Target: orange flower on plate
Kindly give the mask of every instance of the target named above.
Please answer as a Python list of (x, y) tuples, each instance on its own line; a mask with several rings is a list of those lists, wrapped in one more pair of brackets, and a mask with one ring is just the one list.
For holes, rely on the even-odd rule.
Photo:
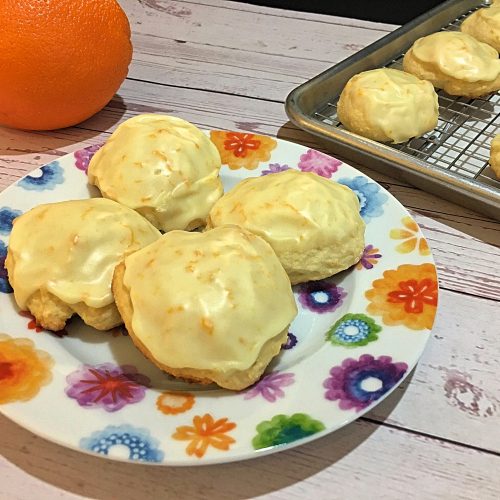
[(401, 221), (405, 228), (392, 229), (390, 232), (390, 239), (405, 240), (396, 247), (396, 250), (400, 253), (410, 253), (416, 249), (417, 245), (418, 245), (419, 254), (425, 256), (430, 255), (430, 250), (426, 240), (423, 236), (420, 235), (419, 228), (415, 221), (410, 216), (404, 216)]
[(226, 164), (233, 170), (244, 168), (251, 170), (256, 169), (260, 162), (267, 162), (271, 157), (271, 151), (277, 147), (277, 141), (269, 137), (249, 133), (218, 131), (210, 131), (210, 137), (220, 153), (222, 164)]
[(51, 369), (54, 363), (52, 357), (47, 353), (43, 351), (35, 349), (35, 345), (30, 339), (24, 338), (13, 338), (4, 334), (0, 334), (0, 404), (8, 403), (16, 401), (28, 401), (37, 395), (43, 385), (47, 385), (52, 379)]
[(366, 310), (371, 314), (381, 316), (384, 324), (391, 326), (404, 325), (413, 330), (431, 329), (433, 324), (437, 307), (438, 293), (438, 284), (435, 266), (431, 264), (411, 265), (407, 264), (399, 266), (396, 270), (385, 271), (382, 279), (375, 280), (372, 284), (373, 288), (367, 291), (365, 295), (370, 302)]
[(192, 394), (184, 392), (177, 392), (165, 391), (157, 399), (156, 405), (161, 412), (168, 415), (173, 415), (185, 412), (189, 410), (193, 407), (195, 400), (194, 396)]
[(209, 414), (193, 417), (193, 426), (183, 426), (177, 427), (176, 431), (172, 436), (175, 440), (191, 441), (185, 450), (188, 455), (194, 455), (199, 458), (203, 457), (210, 445), (219, 450), (227, 451), (232, 443), (236, 443), (233, 437), (225, 435), (237, 426), (234, 422), (229, 422), (227, 418), (223, 418), (216, 420)]

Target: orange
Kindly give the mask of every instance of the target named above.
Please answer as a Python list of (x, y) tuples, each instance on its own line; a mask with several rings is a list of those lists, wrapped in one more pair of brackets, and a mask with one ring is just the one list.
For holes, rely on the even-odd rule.
[(74, 125), (90, 117), (104, 107), (111, 99), (125, 78), (132, 55), (129, 23), (125, 13), (115, 0), (0, 0), (0, 124), (22, 129), (39, 130), (48, 130)]

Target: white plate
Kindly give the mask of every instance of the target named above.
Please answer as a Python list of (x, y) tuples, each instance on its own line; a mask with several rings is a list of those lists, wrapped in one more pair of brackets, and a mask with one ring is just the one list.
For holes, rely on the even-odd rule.
[(293, 287), (300, 312), (290, 328), (289, 341), (258, 384), (242, 393), (182, 383), (160, 372), (139, 353), (121, 328), (109, 333), (97, 332), (74, 318), (62, 334), (37, 331), (31, 318), (17, 309), (3, 267), (12, 218), (41, 203), (86, 198), (99, 195), (87, 185), (85, 168), (95, 147), (81, 150), (41, 167), (0, 194), (0, 409), (5, 415), (40, 436), (77, 450), (105, 455), (114, 459), (180, 465), (230, 462), (279, 451), (320, 437), (353, 421), (387, 396), (411, 372), (429, 337), (436, 310), (438, 290), (434, 263), (420, 230), (404, 208), (386, 190), (354, 168), (314, 150), (273, 138), (232, 132), (210, 132), (224, 160), (221, 174), (226, 191), (245, 178), (291, 167), (314, 172), (350, 186), (361, 200), (361, 213), (367, 224), (365, 256), (358, 265), (328, 280)]

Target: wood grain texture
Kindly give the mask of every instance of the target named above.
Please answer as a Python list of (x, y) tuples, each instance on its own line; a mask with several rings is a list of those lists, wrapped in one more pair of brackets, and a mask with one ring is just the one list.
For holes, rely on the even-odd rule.
[[(235, 1), (215, 0), (178, 0), (177, 3), (196, 5), (203, 5), (215, 7), (219, 9), (229, 9), (241, 12), (247, 12), (269, 16), (297, 19), (305, 21), (315, 21), (335, 25), (360, 27), (367, 30), (371, 29), (381, 31), (391, 31), (398, 27), (397, 25), (379, 22), (321, 14), (310, 12), (303, 12), (299, 11), (268, 7), (263, 8), (262, 6)], [(151, 0), (145, 0), (144, 4), (151, 3)], [(157, 5), (161, 5), (160, 1), (154, 0)], [(121, 1), (121, 4), (131, 0), (125, 0), (125, 2)], [(219, 10), (217, 12), (224, 12)]]
[[(190, 469), (156, 467), (116, 463), (71, 451), (43, 440), (0, 416), (0, 499), (151, 498), (226, 499), (263, 497), (283, 500), (305, 498), (433, 498), (494, 499), (500, 490), (500, 391), (498, 383), (500, 272), (500, 224), (474, 212), (442, 200), (389, 176), (371, 171), (368, 165), (353, 165), (382, 184), (412, 212), (428, 240), (436, 260), (441, 288), (437, 319), (430, 343), (412, 376), (385, 401), (359, 421), (323, 439), (277, 455), (241, 463)], [(0, 130), (0, 190), (35, 168), (86, 145), (103, 142), (120, 121), (141, 112), (162, 112), (183, 117), (203, 128), (221, 128), (268, 134), (336, 155), (334, 150), (289, 123), (282, 102), (293, 87), (392, 30), (394, 26), (217, 0), (178, 1), (158, 0), (119, 0), (131, 19), (135, 48), (130, 74), (117, 95), (102, 112), (79, 126), (52, 132), (28, 132)]]
[(377, 406), (368, 416), (378, 422), (384, 422), (425, 434), (463, 443), (489, 450), (500, 455), (500, 387), (498, 383), (500, 342), (497, 334), (500, 323), (493, 318), (498, 317), (498, 302), (441, 290), (437, 315), (431, 338), (410, 380), (404, 382), (396, 391), (402, 396), (396, 406), (390, 399)]
[(266, 498), (285, 500), (312, 498), (357, 498), (361, 499), (442, 498), (470, 500), (485, 500), (497, 498), (500, 482), (497, 472), (500, 465), (500, 457), (409, 432), (378, 426), (368, 421), (358, 421), (322, 439), (286, 452), (245, 462), (196, 468), (179, 468), (118, 463), (68, 450), (43, 440), (0, 416), (1, 427), (11, 436), (7, 443), (0, 443), (0, 449), (6, 459), (15, 464), (20, 463), (29, 474), (59, 488), (88, 498), (132, 500), (148, 498), (204, 500), (211, 499), (224, 500), (254, 498), (264, 494)]

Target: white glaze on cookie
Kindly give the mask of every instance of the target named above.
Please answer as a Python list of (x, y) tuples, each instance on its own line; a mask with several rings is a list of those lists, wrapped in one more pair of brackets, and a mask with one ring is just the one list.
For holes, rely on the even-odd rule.
[(15, 219), (10, 239), (6, 265), (16, 301), (21, 310), (26, 310), (28, 301), (36, 290), (45, 289), (67, 304), (83, 303), (94, 308), (104, 307), (114, 302), (111, 290), (111, 282), (115, 266), (126, 256), (159, 238), (161, 234), (148, 221), (130, 209), (110, 200), (98, 198), (39, 205)]
[(329, 276), (344, 269), (357, 262), (364, 248), (364, 231), (365, 225), (359, 214), (359, 202), (354, 192), (346, 186), (326, 179), (316, 174), (291, 169), (278, 173), (244, 180), (220, 199), (211, 210), (207, 227), (215, 227), (226, 224), (236, 224), (262, 237), (272, 246), (288, 273), (293, 283)]
[(375, 140), (390, 141), (400, 143), (419, 136), (435, 127), (438, 119), (438, 97), (431, 83), (399, 70), (382, 68), (363, 72), (351, 78), (342, 92), (338, 107), (340, 121), (350, 130)]
[(143, 114), (129, 119), (120, 125), (101, 149), (95, 154), (90, 163), (88, 171), (89, 182), (97, 186), (103, 195), (136, 210), (147, 218), (158, 228), (164, 231), (175, 229), (193, 229), (203, 224), (212, 205), (222, 195), (223, 190), (219, 175), (221, 160), (217, 149), (207, 136), (192, 124), (179, 118), (157, 114)]
[(131, 323), (134, 335), (145, 347), (158, 364), (170, 367), (225, 372), (246, 370), (254, 364), (264, 344), (282, 332), (295, 317), (297, 310), (289, 280), (271, 247), (261, 238), (235, 226), (227, 226), (203, 233), (191, 233), (183, 231), (171, 231), (157, 241), (126, 259), (123, 283), (130, 296), (133, 312)]
[(494, 80), (500, 75), (500, 62), (498, 58), (498, 52), (492, 47), (475, 39), (466, 33), (442, 31), (419, 39), (414, 43), (412, 50), (414, 57), (423, 62), (435, 65), (444, 74), (467, 82), (490, 81)]

